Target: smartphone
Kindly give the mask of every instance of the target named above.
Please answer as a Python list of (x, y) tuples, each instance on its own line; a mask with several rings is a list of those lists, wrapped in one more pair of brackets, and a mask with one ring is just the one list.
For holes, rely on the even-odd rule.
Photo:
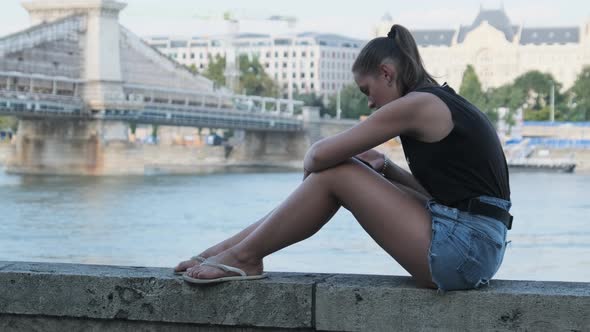
[(374, 170), (372, 166), (367, 162), (359, 158), (355, 157), (352, 157), (360, 161), (366, 165), (371, 169)]

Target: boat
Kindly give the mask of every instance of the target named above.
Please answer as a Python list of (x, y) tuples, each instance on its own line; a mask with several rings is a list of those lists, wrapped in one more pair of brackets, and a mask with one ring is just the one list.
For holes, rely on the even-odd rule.
[(515, 159), (510, 159), (506, 162), (508, 162), (509, 169), (513, 170), (534, 171), (553, 171), (565, 173), (573, 173), (576, 167), (576, 163), (568, 159), (539, 158), (517, 158)]

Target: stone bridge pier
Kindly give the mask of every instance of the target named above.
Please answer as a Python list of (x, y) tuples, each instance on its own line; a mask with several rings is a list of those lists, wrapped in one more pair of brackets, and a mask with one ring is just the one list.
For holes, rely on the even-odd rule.
[(303, 107), (303, 126), (304, 130), (299, 132), (272, 132), (250, 131), (237, 131), (232, 143), (234, 145), (232, 150), (229, 155), (229, 159), (233, 161), (262, 162), (302, 161), (309, 147), (314, 143), (322, 138), (334, 135), (351, 127), (358, 122), (355, 120), (329, 120), (320, 118), (319, 108), (315, 107)]
[(7, 172), (26, 174), (66, 174), (89, 175), (102, 175), (104, 170), (103, 159), (103, 143), (105, 135), (112, 135), (113, 131), (118, 130), (119, 139), (124, 139), (122, 129), (126, 132), (126, 127), (121, 124), (98, 121), (79, 120), (31, 119), (24, 118), (19, 120), (19, 123), (14, 154), (6, 166)]

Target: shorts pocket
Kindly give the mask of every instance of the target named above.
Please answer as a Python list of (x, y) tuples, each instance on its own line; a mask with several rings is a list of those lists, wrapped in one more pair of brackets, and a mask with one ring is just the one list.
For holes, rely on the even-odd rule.
[(446, 219), (435, 216), (433, 216), (432, 221), (432, 242), (439, 242), (447, 240), (453, 233), (457, 223)]
[(483, 284), (487, 284), (497, 271), (502, 260), (503, 249), (505, 246), (499, 243), (488, 236), (477, 231), (470, 231), (470, 246), (465, 261), (460, 264), (457, 269), (459, 273), (470, 286), (476, 288)]

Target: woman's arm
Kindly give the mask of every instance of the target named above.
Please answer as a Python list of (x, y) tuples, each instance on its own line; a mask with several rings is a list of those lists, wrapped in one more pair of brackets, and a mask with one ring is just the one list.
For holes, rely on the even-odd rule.
[[(415, 137), (428, 136), (440, 126), (441, 116), (441, 100), (431, 94), (418, 92), (409, 94), (385, 105), (374, 112), (367, 118), (351, 128), (332, 136), (323, 139), (313, 144), (307, 152), (304, 161), (304, 168), (310, 172), (316, 172), (333, 166), (402, 134), (409, 135)], [(443, 107), (446, 109), (451, 126), (450, 113), (443, 102)]]

